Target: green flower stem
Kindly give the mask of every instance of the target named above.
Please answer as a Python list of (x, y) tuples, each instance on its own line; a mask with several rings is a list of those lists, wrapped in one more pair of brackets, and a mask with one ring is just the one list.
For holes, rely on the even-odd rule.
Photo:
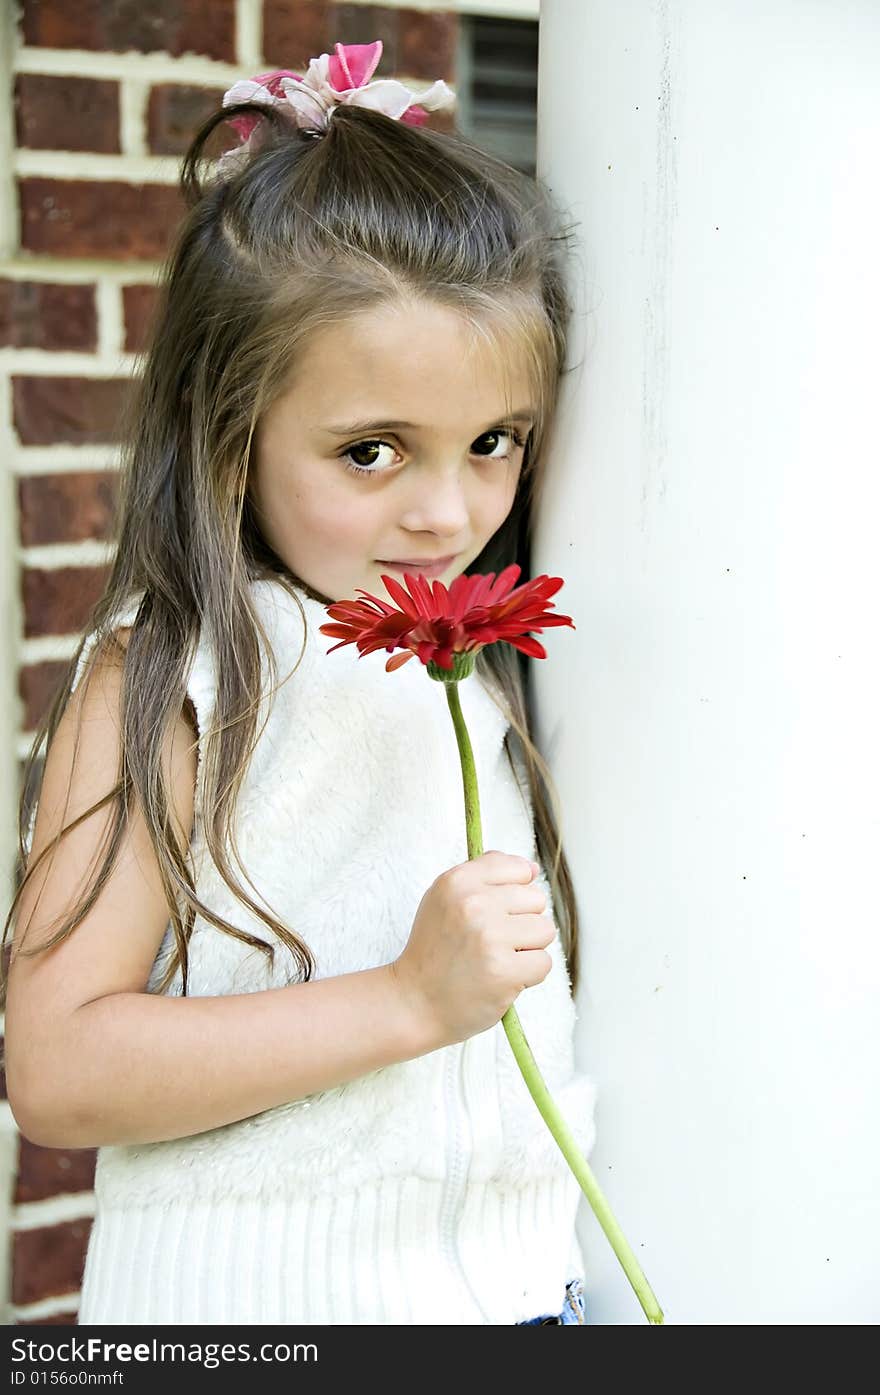
[[(541, 1075), (513, 1004), (510, 1005), (501, 1020), (516, 1060), (530, 1093), (551, 1133), (578, 1181), (627, 1276), (649, 1321), (653, 1324), (662, 1324), (664, 1319), (662, 1310), (606, 1199)], [(482, 835), (477, 777), (471, 744), (461, 708), (457, 682), (446, 677), (444, 685), (457, 739), (463, 777), (468, 856), (471, 860), (482, 855)]]

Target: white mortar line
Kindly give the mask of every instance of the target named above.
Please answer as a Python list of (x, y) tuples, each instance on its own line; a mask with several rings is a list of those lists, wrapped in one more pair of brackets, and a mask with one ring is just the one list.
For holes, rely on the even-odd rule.
[(16, 1231), (32, 1230), (80, 1219), (93, 1217), (95, 1213), (95, 1200), (93, 1190), (71, 1193), (63, 1193), (38, 1201), (19, 1203), (12, 1208), (12, 1228)]
[(97, 348), (94, 356), (101, 362), (107, 362), (112, 359), (113, 363), (127, 362), (129, 357), (123, 352), (124, 332), (124, 320), (121, 288), (119, 284), (100, 278), (97, 282), (95, 290), (97, 321)]
[(109, 376), (129, 377), (137, 370), (137, 355), (119, 353), (105, 355), (83, 351), (55, 351), (32, 348), (23, 349), (3, 348), (0, 352), (0, 367), (18, 375), (36, 374), (42, 377), (63, 377), (72, 376), (94, 378), (105, 378)]
[[(214, 87), (226, 87), (247, 74), (244, 69), (260, 70), (265, 62), (262, 58), (248, 63), (228, 63), (189, 55), (183, 60), (160, 54), (151, 55), (95, 53), (75, 50), (56, 50), (37, 48), (21, 48), (15, 58), (14, 71), (118, 81), (131, 77), (148, 84), (168, 83)], [(393, 76), (415, 90), (429, 87), (433, 80), (416, 77), (403, 71), (396, 71)], [(303, 68), (310, 55), (294, 55), (291, 60), (295, 72), (297, 63)], [(82, 152), (66, 152), (75, 158)], [(434, 3), (424, 7), (435, 10)]]
[(23, 178), (36, 177), (82, 181), (120, 181), (135, 184), (176, 184), (178, 180), (179, 156), (110, 154), (23, 149), (19, 148), (13, 153), (12, 162), (13, 172)]
[(17, 553), (20, 566), (51, 570), (74, 566), (101, 566), (111, 561), (115, 551), (114, 545), (108, 542), (90, 539), (80, 541), (19, 547)]
[(68, 1295), (40, 1300), (31, 1304), (14, 1306), (9, 1309), (8, 1325), (25, 1325), (53, 1316), (78, 1312), (81, 1296), (79, 1292)]
[(261, 0), (236, 0), (236, 48), (237, 68), (248, 73), (255, 73), (261, 71), (263, 46), (262, 5)]
[(138, 53), (45, 48), (37, 46), (22, 46), (14, 56), (14, 71), (58, 75), (81, 76), (99, 79), (119, 79), (130, 76), (147, 83), (222, 84), (230, 85), (240, 74), (239, 65), (192, 54), (177, 58), (161, 51), (145, 54)]
[(157, 283), (160, 270), (160, 262), (134, 259), (124, 261), (77, 258), (73, 263), (68, 259), (17, 252), (12, 256), (0, 262), (0, 275), (13, 279), (30, 280), (41, 282), (90, 283), (98, 276), (123, 284)]
[[(69, 659), (76, 650), (79, 635), (46, 635), (23, 638), (19, 646), (20, 663), (22, 667), (40, 663)], [(32, 730), (28, 735), (28, 746), (33, 739), (34, 733)]]
[(30, 447), (19, 447), (8, 464), (17, 476), (34, 476), (48, 474), (118, 469), (120, 464), (120, 452), (118, 446), (106, 445), (93, 445), (75, 446), (60, 444), (56, 446)]
[(126, 156), (142, 158), (148, 155), (146, 136), (146, 110), (150, 85), (138, 77), (126, 77), (120, 82), (119, 93), (120, 144), (122, 153)]

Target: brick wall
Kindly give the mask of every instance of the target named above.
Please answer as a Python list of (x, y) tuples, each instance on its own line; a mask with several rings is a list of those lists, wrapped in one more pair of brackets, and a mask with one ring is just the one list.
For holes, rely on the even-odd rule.
[[(117, 479), (119, 413), (137, 365), (160, 259), (183, 206), (176, 187), (179, 158), (197, 126), (235, 79), (274, 67), (304, 68), (308, 58), (342, 43), (384, 41), (379, 76), (396, 75), (419, 89), (440, 76), (454, 85), (458, 18), (454, 12), (312, 0), (151, 0), (139, 8), (122, 0), (20, 0), (11, 58), (8, 187), (13, 210), (0, 275), (0, 425), (17, 517), (17, 554), (11, 557), (19, 713), (10, 738), (21, 766), (35, 727), (108, 573), (110, 519)], [(7, 1252), (7, 1323), (75, 1324), (84, 1255), (93, 1216), (94, 1152), (41, 1149), (18, 1136), (0, 1076), (1, 1119), (10, 1203)], [(14, 848), (4, 846), (10, 889)]]

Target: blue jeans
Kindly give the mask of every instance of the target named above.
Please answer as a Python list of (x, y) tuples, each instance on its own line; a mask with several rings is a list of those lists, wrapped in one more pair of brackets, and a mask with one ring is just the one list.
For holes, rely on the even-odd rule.
[(580, 1278), (574, 1278), (567, 1283), (563, 1309), (559, 1315), (547, 1314), (526, 1320), (515, 1325), (564, 1325), (585, 1324), (584, 1281)]

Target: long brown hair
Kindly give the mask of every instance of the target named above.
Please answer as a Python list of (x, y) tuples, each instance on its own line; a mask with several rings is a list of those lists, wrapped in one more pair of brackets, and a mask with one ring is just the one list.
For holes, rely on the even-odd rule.
[[(176, 835), (161, 763), (164, 737), (185, 706), (187, 675), (200, 632), (207, 632), (216, 658), (217, 690), (213, 725), (204, 734), (199, 774), (204, 841), (226, 884), (289, 948), (304, 981), (316, 967), (307, 944), (252, 899), (230, 869), (227, 847), (247, 880), (235, 839), (235, 801), (257, 738), (262, 627), (249, 594), (249, 582), (266, 575), (307, 588), (269, 547), (250, 508), (248, 485), (254, 430), (262, 414), (284, 387), (303, 345), (323, 326), (406, 297), (453, 307), (504, 356), (511, 350), (527, 356), (537, 412), (510, 515), (467, 571), (496, 572), (517, 561), (528, 579), (531, 521), (545, 466), (547, 440), (563, 372), (570, 307), (565, 285), (565, 252), (570, 239), (545, 186), (450, 132), (405, 124), (361, 107), (338, 106), (321, 138), (308, 137), (271, 109), (245, 102), (232, 110), (263, 117), (250, 156), (202, 181), (206, 141), (232, 109), (218, 109), (197, 132), (182, 164), (181, 185), (188, 208), (166, 260), (142, 371), (123, 422), (121, 479), (110, 578), (87, 627), (97, 637), (82, 682), (100, 656), (116, 651), (123, 665), (120, 762), (116, 787), (64, 829), (25, 872), (26, 838), (43, 782), (31, 777), (44, 740), (47, 751), (69, 700), (84, 636), (36, 733), (26, 764), (19, 814), (19, 884), (4, 927), (3, 942), (26, 882), (64, 834), (107, 803), (113, 807), (105, 859), (83, 897), (45, 944), (15, 952), (35, 954), (68, 936), (92, 907), (113, 866), (135, 800), (144, 814), (168, 901), (176, 945), (157, 991), (164, 992), (179, 966), (186, 995), (189, 939), (197, 912), (218, 929), (273, 956), (273, 947), (220, 917), (196, 896), (190, 851)], [(546, 764), (530, 737), (529, 660), (503, 642), (480, 651), (477, 666), (510, 722), (505, 749), (521, 787), (525, 779), (532, 803), (538, 854), (545, 866), (572, 984), (577, 984), (578, 911), (558, 823), (558, 798)], [(114, 614), (140, 592), (143, 596), (125, 650), (113, 634)], [(0, 1001), (5, 1001), (7, 972), (0, 972)]]

